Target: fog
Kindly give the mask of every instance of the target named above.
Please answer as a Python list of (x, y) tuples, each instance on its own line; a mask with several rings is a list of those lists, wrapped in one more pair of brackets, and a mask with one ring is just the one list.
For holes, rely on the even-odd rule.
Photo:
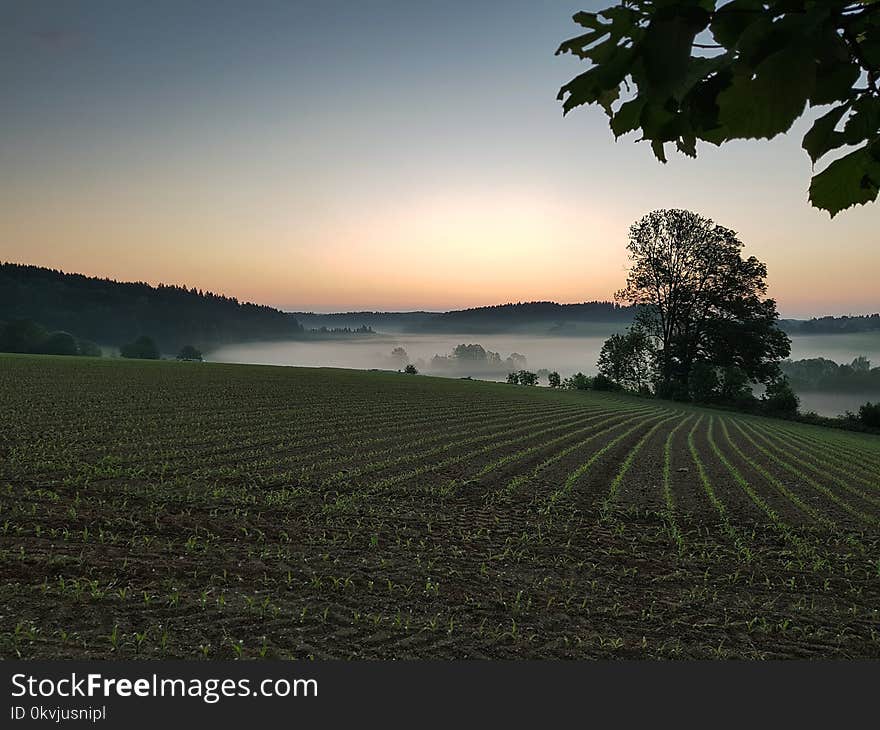
[[(610, 331), (606, 335), (585, 337), (564, 337), (513, 335), (439, 335), (401, 334), (319, 341), (289, 341), (228, 345), (210, 352), (207, 359), (220, 362), (324, 367), (398, 369), (399, 365), (392, 360), (391, 353), (395, 347), (405, 348), (410, 360), (426, 374), (446, 374), (440, 370), (431, 371), (430, 360), (435, 355), (447, 355), (459, 344), (480, 344), (487, 350), (499, 353), (503, 360), (515, 352), (525, 356), (528, 369), (535, 371), (544, 368), (558, 371), (563, 378), (579, 371), (595, 375), (598, 355)], [(453, 375), (481, 377), (486, 379), (505, 380), (506, 370), (488, 374), (483, 368), (465, 366), (457, 369)]]
[(792, 345), (790, 359), (795, 360), (822, 357), (836, 362), (840, 364), (849, 363), (859, 355), (864, 355), (876, 366), (880, 365), (880, 332), (804, 335), (791, 335)]
[[(402, 366), (391, 358), (393, 348), (402, 347), (422, 373), (460, 377), (469, 376), (490, 380), (505, 380), (505, 368), (490, 370), (473, 366), (458, 367), (455, 371), (432, 369), (430, 363), (433, 355), (447, 355), (458, 345), (476, 343), (491, 351), (499, 353), (503, 360), (515, 352), (525, 356), (529, 370), (557, 370), (563, 378), (579, 371), (589, 375), (596, 374), (596, 363), (603, 343), (612, 330), (607, 333), (584, 337), (562, 337), (509, 334), (505, 335), (399, 334), (326, 340), (270, 342), (228, 345), (209, 352), (206, 359), (216, 362), (396, 370)], [(823, 357), (842, 363), (850, 362), (859, 355), (866, 355), (875, 365), (880, 365), (880, 334), (875, 333), (792, 336), (792, 359)], [(825, 416), (837, 416), (848, 410), (856, 412), (865, 401), (880, 401), (880, 393), (848, 393), (817, 391), (799, 392), (802, 411), (814, 411)]]

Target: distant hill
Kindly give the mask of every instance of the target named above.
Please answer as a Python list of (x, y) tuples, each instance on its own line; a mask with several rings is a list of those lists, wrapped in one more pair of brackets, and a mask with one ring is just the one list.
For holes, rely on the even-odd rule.
[(140, 335), (150, 335), (164, 352), (175, 352), (186, 343), (203, 348), (227, 342), (299, 338), (304, 336), (303, 328), (294, 316), (271, 307), (241, 302), (234, 298), (181, 286), (160, 285), (155, 287), (142, 282), (128, 283), (64, 272), (41, 267), (2, 263), (0, 267), (0, 321), (29, 318), (52, 330), (62, 330), (104, 345), (117, 346)]
[(358, 311), (356, 312), (322, 313), (306, 312), (291, 312), (306, 329), (333, 328), (351, 328), (368, 327), (376, 331), (390, 333), (419, 331), (423, 324), (438, 314), (424, 311), (401, 312)]
[(612, 302), (598, 301), (575, 304), (563, 304), (547, 301), (511, 303), (443, 312), (414, 311), (410, 312), (373, 312), (369, 311), (321, 314), (308, 312), (293, 312), (299, 321), (308, 328), (327, 327), (353, 327), (368, 326), (379, 332), (486, 334), (519, 333), (568, 335), (576, 336), (587, 334), (597, 327), (604, 332), (611, 326), (626, 326), (631, 322), (635, 312), (635, 307), (623, 307)]
[(636, 308), (605, 301), (595, 301), (576, 304), (561, 304), (549, 301), (512, 303), (453, 311), (435, 315), (422, 325), (423, 330), (432, 332), (471, 333), (529, 332), (536, 334), (547, 334), (570, 335), (586, 334), (582, 325), (627, 326), (635, 316)]
[(789, 334), (829, 334), (880, 331), (880, 313), (850, 316), (827, 316), (802, 320), (780, 320), (780, 327)]

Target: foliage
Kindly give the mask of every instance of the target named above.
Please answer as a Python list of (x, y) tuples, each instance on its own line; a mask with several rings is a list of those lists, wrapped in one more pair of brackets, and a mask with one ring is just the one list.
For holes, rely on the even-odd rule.
[(415, 365), (410, 363), (406, 365), (404, 369), (404, 373), (413, 375), (418, 374), (418, 370)]
[(398, 346), (392, 350), (390, 358), (391, 367), (394, 369), (401, 369), (411, 362), (408, 354), (404, 348)]
[(875, 403), (867, 402), (859, 408), (858, 417), (862, 424), (869, 427), (880, 429), (880, 402)]
[(621, 386), (600, 372), (592, 380), (591, 386), (593, 390), (600, 391), (619, 391)]
[(737, 139), (769, 139), (788, 131), (808, 107), (832, 107), (816, 120), (803, 139), (803, 146), (813, 162), (856, 146), (813, 177), (809, 192), (812, 204), (833, 214), (851, 206), (875, 200), (880, 184), (880, 96), (877, 83), (880, 72), (880, 6), (875, 0), (731, 0), (628, 0), (597, 12), (578, 12), (572, 19), (587, 31), (562, 43), (556, 53), (571, 53), (591, 63), (590, 68), (567, 83), (558, 92), (565, 113), (583, 104), (598, 104), (607, 112), (614, 137), (639, 129), (659, 160), (666, 162), (665, 144), (672, 143), (683, 154), (696, 158), (698, 139), (716, 145)]
[(538, 377), (536, 373), (525, 370), (519, 370), (508, 374), (506, 382), (509, 384), (515, 384), (527, 386), (534, 386), (538, 384)]
[(559, 373), (555, 371), (551, 371), (548, 375), (548, 383), (549, 387), (554, 388), (560, 387), (561, 383), (561, 379)]
[(829, 316), (814, 318), (804, 321), (788, 320), (781, 323), (785, 330), (792, 333), (810, 334), (839, 333), (872, 332), (880, 330), (880, 312), (868, 315), (858, 316), (843, 316), (837, 317)]
[(561, 387), (568, 390), (590, 390), (593, 386), (593, 379), (580, 372), (578, 372), (563, 381)]
[(70, 356), (83, 355), (99, 358), (102, 354), (100, 348), (91, 341), (79, 339), (68, 333), (59, 331), (50, 333), (40, 324), (28, 319), (14, 319), (6, 323), (0, 323), (0, 352), (66, 355)]
[(78, 355), (80, 351), (75, 338), (70, 334), (66, 332), (53, 332), (39, 345), (38, 352), (45, 354), (64, 355), (73, 356)]
[(121, 357), (135, 359), (160, 359), (160, 352), (153, 339), (147, 336), (141, 336), (134, 340), (120, 347), (120, 353)]
[(43, 326), (29, 319), (13, 319), (6, 323), (0, 330), (0, 351), (15, 353), (33, 353), (38, 352), (41, 345), (48, 337), (48, 333)]
[(825, 358), (812, 358), (795, 361), (788, 360), (781, 363), (781, 369), (796, 391), (813, 390), (820, 390), (836, 392), (849, 392), (880, 391), (880, 367), (873, 367), (867, 358), (860, 356), (848, 364), (840, 364)]
[(784, 375), (768, 383), (762, 401), (763, 409), (771, 414), (782, 415), (793, 415), (797, 414), (801, 402)]
[(176, 359), (182, 361), (202, 361), (203, 357), (202, 352), (198, 349), (191, 345), (185, 345), (178, 353)]
[(601, 350), (598, 362), (599, 373), (623, 388), (635, 392), (643, 393), (650, 392), (650, 384), (653, 378), (655, 355), (651, 340), (645, 331), (639, 326), (633, 326), (623, 334), (616, 333), (606, 340)]
[(633, 309), (614, 302), (597, 301), (574, 304), (561, 304), (544, 300), (544, 302), (521, 302), (452, 311), (433, 315), (420, 325), (419, 329), (434, 332), (475, 333), (487, 333), (509, 331), (520, 331), (530, 327), (555, 328), (561, 323), (629, 323), (634, 315)]
[(0, 318), (9, 321), (29, 318), (42, 323), (52, 330), (69, 331), (95, 342), (118, 343), (135, 332), (151, 332), (171, 350), (189, 343), (204, 345), (235, 341), (300, 338), (304, 332), (294, 316), (269, 307), (240, 302), (234, 298), (186, 287), (119, 282), (31, 266), (0, 263)]
[(766, 298), (766, 266), (754, 257), (741, 258), (742, 244), (734, 232), (687, 210), (657, 210), (632, 225), (627, 248), (632, 262), (624, 289), (617, 293), (617, 298), (641, 306), (636, 319), (638, 327), (653, 340), (658, 395), (666, 397), (688, 398), (690, 393), (689, 379), (695, 365), (701, 361), (718, 368), (734, 368), (743, 372), (748, 380), (765, 383), (778, 375), (780, 360), (789, 354), (790, 342), (786, 334), (776, 327), (777, 313), (774, 299)]
[(95, 343), (89, 340), (79, 339), (78, 341), (79, 353), (84, 356), (93, 357), (101, 357), (103, 353), (100, 347)]
[(481, 344), (460, 344), (455, 347), (450, 355), (435, 355), (430, 362), (430, 370), (437, 372), (452, 371), (465, 372), (503, 373), (523, 369), (527, 364), (526, 358), (517, 352), (502, 360), (500, 353), (485, 349)]

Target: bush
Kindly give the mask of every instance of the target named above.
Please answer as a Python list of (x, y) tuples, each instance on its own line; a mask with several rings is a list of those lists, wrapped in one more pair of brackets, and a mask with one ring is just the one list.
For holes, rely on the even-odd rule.
[(185, 345), (179, 352), (176, 359), (182, 361), (197, 361), (201, 362), (203, 358), (202, 352), (193, 346), (191, 345)]
[(42, 354), (63, 355), (75, 356), (79, 354), (79, 350), (75, 338), (68, 333), (59, 331), (51, 333), (36, 349)]
[(564, 380), (561, 387), (572, 390), (590, 390), (593, 386), (593, 379), (585, 375), (581, 372), (579, 372)]
[(614, 391), (621, 390), (621, 386), (616, 383), (601, 373), (592, 378), (592, 389), (599, 391)]
[(536, 373), (525, 370), (521, 370), (517, 373), (519, 385), (534, 386), (538, 384), (538, 377)]
[(48, 338), (48, 333), (43, 327), (32, 320), (26, 319), (10, 320), (0, 332), (0, 352), (23, 353), (38, 352), (41, 345)]
[(786, 378), (783, 376), (767, 384), (765, 393), (762, 399), (762, 406), (768, 413), (782, 415), (796, 415), (799, 407), (799, 399)]
[(864, 425), (871, 428), (880, 428), (880, 402), (875, 403), (867, 402), (859, 408), (858, 416), (858, 420)]
[(719, 379), (716, 372), (716, 368), (709, 363), (704, 361), (698, 361), (693, 365), (688, 382), (688, 386), (690, 391), (690, 399), (696, 402), (704, 403), (708, 403), (718, 398)]
[(142, 336), (131, 342), (124, 345), (120, 348), (120, 354), (123, 358), (142, 359), (160, 359), (160, 353), (157, 345), (150, 337)]
[(102, 357), (103, 354), (101, 348), (95, 343), (89, 340), (81, 339), (77, 341), (78, 350), (80, 355), (90, 357)]
[(418, 371), (415, 365), (411, 364), (407, 364), (402, 372), (413, 375), (418, 374)]
[(549, 387), (554, 388), (560, 387), (561, 381), (559, 373), (555, 371), (553, 371), (548, 374), (548, 381)]

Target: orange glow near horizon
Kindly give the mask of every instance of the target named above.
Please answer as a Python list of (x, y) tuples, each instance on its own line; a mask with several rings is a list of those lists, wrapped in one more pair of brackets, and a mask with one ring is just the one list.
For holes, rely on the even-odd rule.
[(700, 145), (696, 161), (674, 154), (665, 166), (631, 136), (616, 143), (601, 110), (589, 108), (563, 119), (555, 94), (560, 85), (585, 69), (576, 58), (553, 56), (553, 50), (573, 29), (570, 18), (579, 5), (521, 3), (500, 13), (485, 3), (461, 4), (453, 14), (440, 4), (407, 4), (406, 12), (351, 4), (343, 14), (331, 3), (232, 4), (209, 14), (196, 3), (170, 12), (151, 2), (87, 13), (74, 2), (52, 10), (70, 42), (46, 42), (44, 13), (23, 4), (20, 30), (8, 30), (0, 81), (8, 84), (0, 149), (6, 173), (0, 180), (0, 259), (119, 279), (184, 284), (290, 310), (443, 310), (534, 299), (570, 302), (611, 298), (625, 280), (627, 231), (631, 223), (654, 208), (685, 207), (738, 231), (747, 251), (768, 264), (770, 291), (784, 317), (880, 311), (880, 236), (876, 235), (880, 203), (848, 210), (831, 220), (806, 202), (812, 165), (799, 144), (811, 121), (804, 119), (772, 141)]

